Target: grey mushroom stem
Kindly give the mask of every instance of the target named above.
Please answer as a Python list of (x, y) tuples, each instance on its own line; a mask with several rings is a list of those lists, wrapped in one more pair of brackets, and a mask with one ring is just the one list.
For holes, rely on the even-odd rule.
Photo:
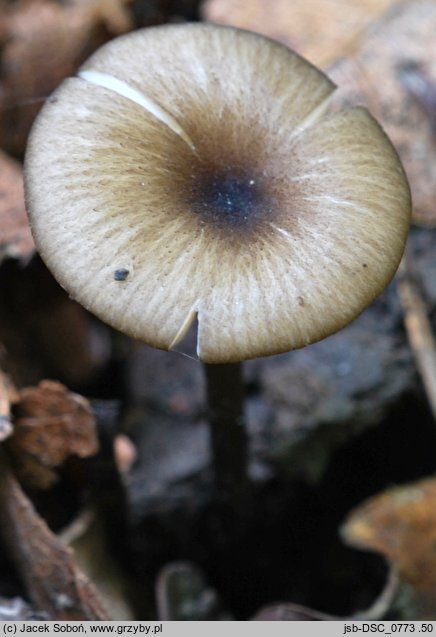
[(227, 494), (236, 493), (244, 488), (247, 482), (248, 444), (244, 413), (244, 390), (242, 368), (242, 363), (233, 363), (231, 364), (204, 364), (207, 386), (207, 392), (211, 438), (212, 459), (216, 488), (218, 493)]

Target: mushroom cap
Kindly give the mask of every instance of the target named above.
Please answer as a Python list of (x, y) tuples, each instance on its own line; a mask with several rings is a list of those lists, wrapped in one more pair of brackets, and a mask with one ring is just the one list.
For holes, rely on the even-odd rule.
[(43, 107), (31, 133), (25, 161), (26, 200), (35, 241), (45, 262), (72, 297), (109, 324), (157, 348), (173, 349), (198, 317), (198, 357), (208, 363), (225, 363), (284, 352), (324, 338), (350, 322), (384, 289), (398, 268), (410, 222), (410, 192), (401, 164), (388, 138), (368, 112), (360, 108), (327, 114), (327, 107), (335, 87), (325, 75), (295, 53), (277, 43), (246, 31), (208, 24), (184, 24), (142, 29), (111, 41), (95, 53), (72, 78), (65, 80)]

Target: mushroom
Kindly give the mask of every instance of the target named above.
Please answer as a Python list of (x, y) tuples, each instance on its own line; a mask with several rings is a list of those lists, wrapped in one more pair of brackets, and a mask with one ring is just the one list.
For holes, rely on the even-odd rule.
[(245, 444), (240, 427), (242, 412), (236, 364), (246, 359), (280, 353), (315, 342), (341, 329), (367, 307), (392, 279), (402, 255), (409, 226), (411, 204), (407, 181), (395, 150), (376, 121), (362, 108), (330, 113), (328, 108), (335, 86), (322, 72), (282, 45), (246, 31), (209, 24), (188, 24), (154, 27), (130, 33), (105, 44), (81, 68), (76, 76), (65, 80), (47, 102), (36, 121), (29, 140), (25, 164), (26, 199), (33, 233), (42, 258), (71, 296), (110, 325), (153, 346), (169, 350), (176, 348), (196, 319), (198, 324), (198, 357), (207, 364), (220, 364), (208, 372), (215, 386), (209, 390), (219, 422), (228, 413), (229, 401), (217, 378), (231, 372), (235, 393), (229, 425), (243, 459)]

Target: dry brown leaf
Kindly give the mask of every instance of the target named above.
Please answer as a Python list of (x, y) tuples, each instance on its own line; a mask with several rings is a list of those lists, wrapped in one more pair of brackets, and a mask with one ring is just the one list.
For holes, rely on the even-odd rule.
[(72, 4), (78, 8), (82, 8), (87, 12), (90, 17), (90, 21), (94, 23), (102, 22), (111, 35), (119, 35), (133, 29), (134, 27), (132, 16), (126, 7), (132, 4), (133, 0), (73, 0)]
[(95, 426), (95, 419), (87, 400), (76, 394), (71, 393), (60, 383), (49, 381), (42, 381), (38, 387), (24, 389), (19, 392), (19, 400), (14, 406), (14, 434), (8, 439), (7, 447), (18, 475), (25, 484), (34, 488), (48, 488), (57, 480), (57, 474), (53, 469), (59, 466), (70, 456), (89, 457), (98, 451), (98, 444)]
[(206, 0), (202, 9), (203, 18), (211, 21), (231, 25), (261, 33), (294, 49), (318, 66), (327, 66), (340, 56), (345, 55), (364, 29), (378, 18), (398, 0), (294, 0), (290, 2), (286, 0)]
[(347, 543), (357, 548), (379, 552), (395, 565), (402, 580), (412, 588), (415, 597), (414, 601), (421, 618), (436, 619), (436, 506), (436, 479), (431, 478), (410, 485), (394, 488), (372, 498), (352, 512), (342, 530), (342, 536)]
[(28, 222), (24, 203), (23, 180), (21, 165), (0, 151), (0, 265), (4, 258), (9, 257), (18, 258), (25, 261), (33, 255), (35, 248)]
[(44, 100), (64, 78), (74, 74), (78, 66), (97, 48), (112, 36), (133, 29), (133, 24), (125, 6), (131, 0), (76, 0), (62, 5), (52, 0), (35, 0), (28, 2), (22, 0), (9, 6), (0, 18), (0, 46), (2, 51), (0, 85), (0, 135), (2, 147), (14, 155), (22, 155), (30, 128), (36, 115)]

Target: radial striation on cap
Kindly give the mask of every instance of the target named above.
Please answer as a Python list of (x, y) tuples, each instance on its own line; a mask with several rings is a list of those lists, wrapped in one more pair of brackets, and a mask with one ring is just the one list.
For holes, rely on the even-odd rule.
[(107, 43), (86, 62), (76, 77), (65, 80), (44, 106), (31, 133), (25, 162), (26, 198), (33, 233), (43, 259), (72, 297), (109, 324), (157, 348), (172, 349), (184, 336), (192, 323), (198, 319), (198, 356), (207, 363), (224, 363), (283, 352), (321, 339), (348, 324), (383, 290), (395, 273), (403, 251), (410, 221), (410, 197), (407, 182), (396, 152), (375, 120), (362, 108), (328, 114), (328, 104), (335, 87), (327, 77), (296, 54), (277, 43), (245, 31), (206, 24), (161, 26), (137, 31)]

